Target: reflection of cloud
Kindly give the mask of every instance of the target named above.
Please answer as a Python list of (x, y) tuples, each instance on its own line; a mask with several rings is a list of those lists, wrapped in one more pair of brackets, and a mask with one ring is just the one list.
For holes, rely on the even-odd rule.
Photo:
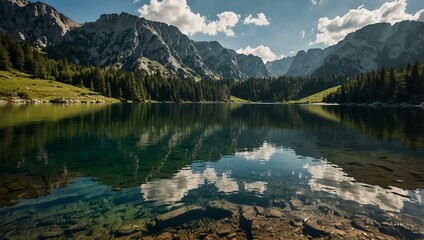
[(256, 192), (262, 194), (264, 193), (267, 188), (266, 186), (267, 184), (266, 182), (256, 181), (257, 182), (247, 183), (245, 181), (244, 185), (244, 189), (249, 192)]
[(230, 193), (237, 192), (239, 189), (239, 187), (236, 181), (235, 180), (228, 177), (228, 174), (224, 173), (216, 182), (215, 185), (218, 189), (219, 192)]
[(248, 160), (254, 160), (265, 161), (269, 161), (271, 157), (274, 153), (276, 153), (276, 147), (266, 142), (264, 142), (264, 144), (259, 148), (252, 151), (249, 151), (237, 152), (236, 155), (240, 156)]
[(175, 176), (170, 179), (162, 179), (142, 184), (140, 188), (145, 200), (155, 201), (158, 204), (171, 204), (182, 200), (190, 190), (196, 189), (205, 184), (215, 184), (219, 192), (230, 193), (237, 192), (239, 189), (237, 182), (229, 177), (229, 174), (223, 173), (220, 177), (213, 168), (207, 168), (203, 171), (193, 172), (191, 168), (185, 168), (178, 172)]
[[(389, 189), (385, 189), (378, 186), (368, 185), (362, 183), (356, 182), (354, 178), (347, 176), (347, 174), (342, 171), (342, 169), (335, 165), (323, 163), (323, 164), (314, 166), (306, 165), (305, 168), (307, 168), (312, 175), (309, 185), (313, 191), (323, 191), (337, 195), (346, 200), (351, 200), (363, 204), (377, 205), (380, 209), (388, 211), (400, 212), (404, 206), (405, 201), (413, 200), (420, 203), (421, 195), (423, 193), (418, 192), (414, 193), (399, 188), (393, 187)], [(404, 197), (402, 196), (410, 196), (411, 198)]]

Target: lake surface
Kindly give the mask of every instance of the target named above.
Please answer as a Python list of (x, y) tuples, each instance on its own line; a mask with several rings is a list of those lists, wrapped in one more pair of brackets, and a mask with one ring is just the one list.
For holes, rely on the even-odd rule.
[(163, 239), (178, 238), (274, 238), (281, 236), (293, 239), (311, 237), (343, 238), (424, 239), (424, 109), (394, 109), (336, 106), (252, 104), (133, 104), (97, 105), (2, 105), (0, 109), (0, 239), (70, 238), (139, 238), (149, 235)]

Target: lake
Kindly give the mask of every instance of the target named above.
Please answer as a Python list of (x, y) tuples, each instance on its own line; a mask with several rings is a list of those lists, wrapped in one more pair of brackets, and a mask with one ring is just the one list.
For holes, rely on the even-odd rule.
[(416, 108), (409, 109), (308, 105), (248, 104), (166, 104), (56, 105), (0, 105), (0, 239), (122, 238), (195, 239), (254, 239), (306, 239), (310, 237), (366, 239), (424, 239), (424, 110)]

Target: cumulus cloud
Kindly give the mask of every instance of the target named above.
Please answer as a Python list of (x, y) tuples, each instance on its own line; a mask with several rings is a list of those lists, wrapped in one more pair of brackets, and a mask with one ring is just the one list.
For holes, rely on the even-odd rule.
[(407, 4), (406, 0), (396, 0), (394, 1), (384, 3), (380, 8), (373, 10), (368, 10), (362, 5), (355, 9), (351, 9), (349, 12), (342, 16), (338, 16), (332, 19), (326, 17), (320, 18), (317, 27), (317, 31), (316, 40), (312, 44), (322, 43), (326, 45), (331, 45), (335, 44), (344, 38), (347, 34), (355, 31), (369, 24), (384, 22), (387, 22), (392, 24), (404, 20), (418, 20), (424, 11), (424, 8), (414, 14), (407, 13), (406, 8)]
[(176, 26), (184, 33), (190, 35), (198, 33), (202, 33), (210, 35), (215, 35), (221, 32), (228, 36), (236, 36), (232, 28), (240, 21), (240, 15), (233, 12), (228, 11), (217, 14), (218, 20), (214, 21), (208, 21), (205, 17), (198, 13), (194, 13), (187, 4), (187, 0), (150, 0), (150, 3), (144, 5), (138, 9), (139, 14), (143, 17), (151, 20), (163, 22)]
[(304, 29), (301, 33), (301, 38), (305, 38), (305, 32)]
[(251, 54), (259, 57), (265, 62), (272, 61), (277, 59), (277, 55), (268, 47), (263, 45), (261, 45), (255, 48), (248, 46), (245, 48), (241, 48), (236, 51), (236, 52), (240, 54), (244, 54), (248, 55)]
[(230, 36), (231, 37), (236, 35), (232, 29), (239, 21), (240, 17), (241, 16), (233, 12), (227, 11), (217, 15), (217, 16), (219, 20), (217, 21), (213, 21), (205, 25), (202, 32), (209, 35), (215, 35), (219, 32), (223, 32), (226, 36)]
[(262, 26), (269, 25), (270, 23), (265, 14), (261, 12), (262, 13), (258, 13), (256, 18), (252, 17), (252, 15), (251, 14), (246, 17), (243, 22), (246, 25), (251, 25)]

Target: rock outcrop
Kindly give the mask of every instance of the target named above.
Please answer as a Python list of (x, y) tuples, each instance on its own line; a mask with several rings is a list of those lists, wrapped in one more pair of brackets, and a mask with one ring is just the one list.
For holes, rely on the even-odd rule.
[(294, 57), (295, 56), (291, 57), (288, 57), (280, 59), (273, 61), (267, 62), (266, 65), (267, 70), (273, 75), (276, 76), (282, 76), (286, 74), (293, 61)]
[(27, 41), (39, 48), (44, 48), (50, 45), (55, 44), (60, 41), (63, 36), (68, 32), (73, 29), (81, 25), (62, 14), (52, 7), (46, 4), (39, 2), (34, 3), (23, 0), (2, 0), (0, 3), (0, 31), (6, 32), (19, 39)]
[(302, 51), (298, 52), (286, 74), (290, 76), (301, 76), (329, 74), (338, 74), (353, 75), (372, 71), (383, 67), (388, 68), (392, 67), (397, 68), (403, 67), (410, 63), (417, 61), (424, 62), (424, 23), (417, 21), (403, 21), (393, 25), (386, 23), (379, 23), (366, 26), (354, 32), (349, 34), (340, 42), (323, 50), (319, 49), (311, 49), (306, 52)]

